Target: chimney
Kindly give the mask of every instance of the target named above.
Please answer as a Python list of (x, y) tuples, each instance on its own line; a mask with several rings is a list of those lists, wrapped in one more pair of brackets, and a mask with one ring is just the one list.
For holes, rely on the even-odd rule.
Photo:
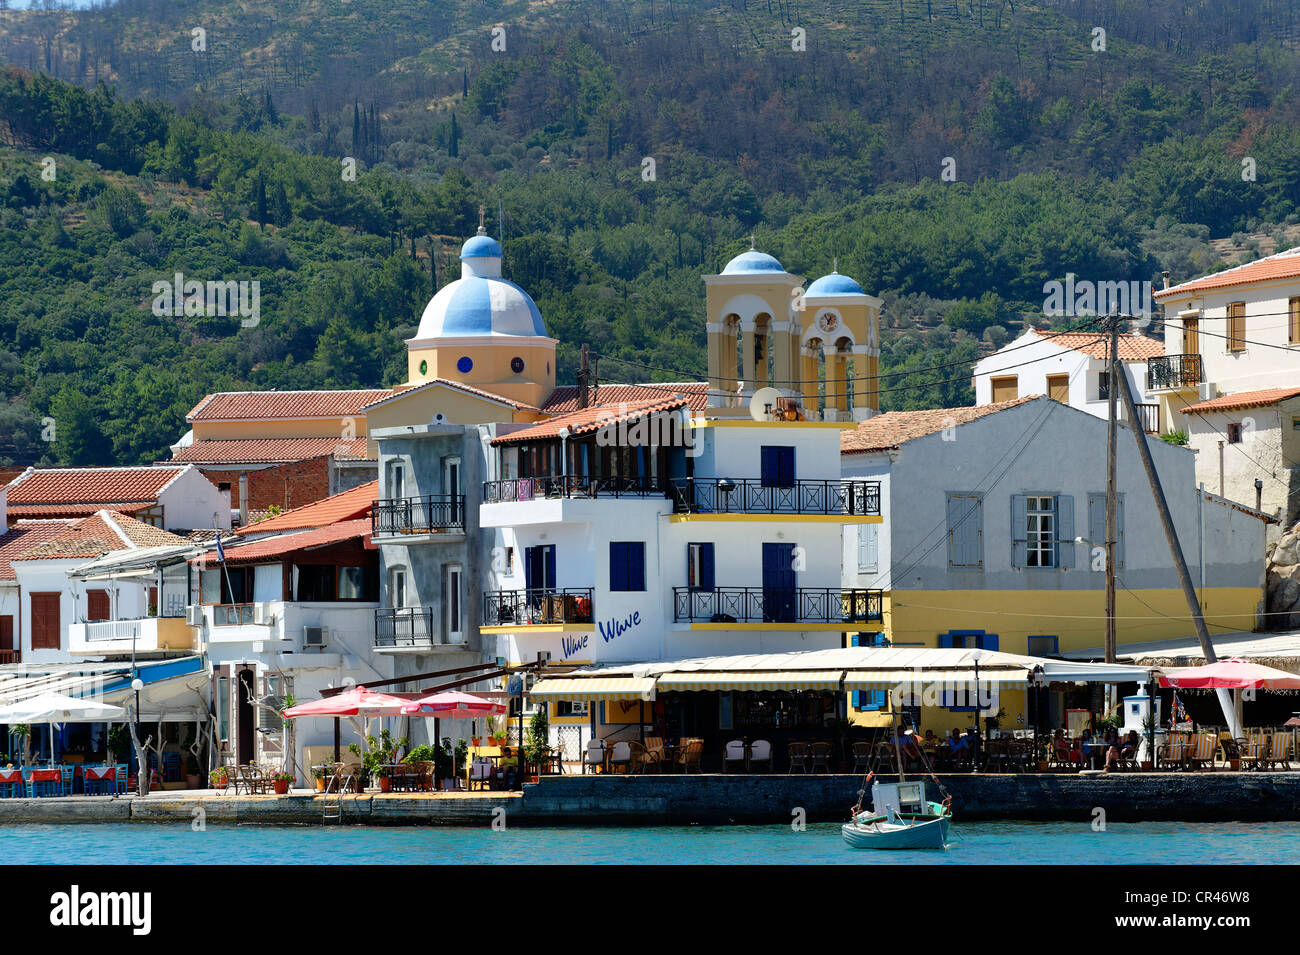
[(1170, 288), (1170, 270), (1163, 270), (1161, 274), (1163, 279), (1163, 289), (1167, 289)]
[(239, 481), (240, 503), (239, 507), (240, 523), (240, 527), (247, 527), (249, 518), (249, 506), (248, 501), (249, 489), (248, 472), (241, 472)]

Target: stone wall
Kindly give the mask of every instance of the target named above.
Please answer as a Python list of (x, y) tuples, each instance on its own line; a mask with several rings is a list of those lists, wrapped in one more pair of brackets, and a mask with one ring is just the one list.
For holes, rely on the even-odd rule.
[(1282, 534), (1269, 556), (1266, 575), (1267, 610), (1269, 615), (1266, 619), (1267, 629), (1275, 631), (1300, 629), (1300, 522)]

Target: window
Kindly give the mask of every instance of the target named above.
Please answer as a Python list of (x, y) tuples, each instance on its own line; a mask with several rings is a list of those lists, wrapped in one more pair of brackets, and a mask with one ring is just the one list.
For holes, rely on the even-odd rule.
[(336, 590), (336, 568), (332, 565), (295, 565), (294, 569), (297, 575), (296, 600), (306, 602), (334, 601)]
[[(956, 630), (938, 634), (939, 648), (952, 648), (981, 649), (995, 651), (999, 650), (999, 635), (985, 632), (981, 630)], [(957, 682), (951, 690), (946, 689), (942, 691), (940, 705), (954, 712), (975, 712), (974, 699), (975, 686), (973, 679), (971, 683)], [(995, 694), (997, 685), (981, 684), (979, 691), (981, 695), (987, 697), (991, 689)], [(996, 696), (993, 703), (996, 712)]]
[(878, 525), (865, 524), (858, 527), (857, 551), (857, 559), (858, 571), (862, 573), (876, 573), (878, 566)]
[(947, 492), (947, 529), (950, 569), (982, 569), (982, 495), (974, 493)]
[(1300, 344), (1300, 297), (1290, 297), (1288, 305), (1288, 342), (1291, 344)]
[(389, 469), (389, 489), (388, 497), (394, 499), (406, 498), (405, 487), (405, 464), (401, 462), (392, 462)]
[(711, 541), (703, 543), (688, 543), (687, 566), (688, 586), (693, 590), (711, 590), (715, 588), (715, 576), (714, 545)]
[(1048, 396), (1052, 399), (1065, 404), (1069, 404), (1069, 376), (1065, 374), (1048, 376), (1046, 380), (1047, 386)]
[(87, 590), (87, 609), (86, 620), (89, 622), (109, 620), (111, 615), (110, 606), (110, 599), (108, 591), (101, 589)]
[(216, 702), (217, 712), (217, 727), (219, 740), (223, 743), (229, 742), (230, 738), (230, 680), (227, 676), (218, 677), (217, 684)]
[(460, 642), (462, 631), (461, 587), (462, 579), (462, 569), (460, 564), (450, 565), (446, 568), (444, 586), (445, 590), (446, 626), (449, 642)]
[(1031, 635), (1027, 637), (1028, 645), (1028, 655), (1033, 656), (1056, 656), (1059, 652), (1059, 638), (1054, 635)]
[(1227, 427), (1227, 439), (1229, 444), (1236, 444), (1242, 442), (1243, 433), (1242, 424), (1238, 423), (1230, 423)]
[[(1106, 497), (1105, 492), (1090, 492), (1088, 496), (1088, 549), (1100, 548), (1104, 550), (1106, 539), (1105, 527)], [(1124, 496), (1121, 492), (1117, 497), (1116, 522), (1117, 531), (1116, 536), (1115, 562), (1117, 570), (1124, 568)], [(1100, 568), (1104, 570), (1104, 565)]]
[(340, 567), (338, 571), (338, 600), (359, 600), (364, 599), (365, 587), (365, 567)]
[(570, 717), (587, 716), (589, 711), (589, 705), (587, 701), (573, 701), (561, 700), (556, 702), (555, 707), (555, 715), (558, 717)]
[(991, 379), (992, 399), (994, 403), (1016, 399), (1018, 395), (1018, 376), (1009, 376)]
[(645, 542), (616, 542), (610, 542), (610, 590), (616, 592), (645, 591)]
[(1246, 347), (1245, 336), (1245, 302), (1236, 302), (1227, 304), (1227, 351), (1232, 352), (1244, 351)]
[[(887, 690), (853, 690), (851, 698), (852, 707), (860, 711), (878, 711), (887, 707)], [(885, 635), (882, 631), (877, 633), (859, 633), (850, 635), (850, 646), (882, 647), (887, 645)]]
[(255, 575), (253, 567), (227, 567), (204, 568), (200, 574), (201, 599), (203, 603), (218, 604), (238, 604), (249, 603), (254, 600), (254, 589)]
[(554, 590), (556, 586), (556, 545), (538, 545), (525, 548), (525, 585), (528, 590)]
[(761, 446), (761, 483), (763, 487), (793, 487), (795, 483), (795, 448), (791, 446)]
[(1012, 551), (1012, 567), (1033, 569), (1071, 568), (1074, 564), (1074, 536), (1073, 499), (1070, 495), (1018, 494), (1011, 497)]
[(1098, 372), (1098, 384), (1097, 401), (1109, 400), (1110, 394), (1109, 372)]
[(504, 568), (502, 573), (506, 575), (513, 574), (514, 552), (514, 546), (504, 547)]
[(37, 593), (30, 594), (32, 619), (31, 627), (32, 639), (32, 649), (60, 649), (60, 606), (61, 594), (55, 592)]
[(164, 507), (160, 504), (134, 512), (132, 516), (141, 521), (150, 525), (162, 529), (164, 524)]
[(389, 605), (394, 608), (402, 608), (407, 606), (406, 591), (407, 574), (405, 570), (392, 570)]

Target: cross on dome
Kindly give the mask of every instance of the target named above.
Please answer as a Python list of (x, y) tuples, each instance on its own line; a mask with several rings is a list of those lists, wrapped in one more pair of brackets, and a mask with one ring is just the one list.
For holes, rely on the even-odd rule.
[(478, 209), (479, 215), (479, 224), (477, 234), (482, 235), (486, 235), (485, 220), (486, 207), (481, 203)]

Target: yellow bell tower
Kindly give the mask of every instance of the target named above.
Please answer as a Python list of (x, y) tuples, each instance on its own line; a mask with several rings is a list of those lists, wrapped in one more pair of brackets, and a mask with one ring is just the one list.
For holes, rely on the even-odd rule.
[(811, 283), (798, 302), (800, 354), (803, 404), (807, 418), (816, 418), (819, 407), (819, 365), (824, 364), (824, 392), (821, 396), (821, 419), (831, 421), (864, 420), (879, 411), (879, 314), (882, 303), (880, 299), (866, 293), (856, 281), (835, 271)]

